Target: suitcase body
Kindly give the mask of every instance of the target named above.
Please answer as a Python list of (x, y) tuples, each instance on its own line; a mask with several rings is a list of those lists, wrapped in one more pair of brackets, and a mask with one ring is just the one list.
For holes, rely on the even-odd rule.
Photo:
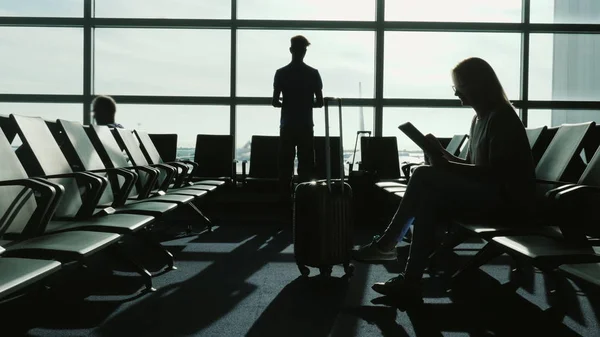
[(346, 182), (342, 192), (342, 181), (333, 181), (330, 189), (325, 181), (308, 182), (299, 184), (295, 190), (293, 216), (294, 253), (300, 272), (304, 275), (309, 275), (306, 266), (316, 267), (320, 269), (321, 274), (330, 275), (332, 265), (343, 264), (346, 274), (352, 275), (352, 268), (350, 264), (353, 234), (352, 189)]
[(340, 99), (325, 98), (326, 170), (326, 179), (298, 184), (294, 192), (293, 227), (294, 254), (299, 269), (302, 275), (307, 276), (309, 272), (308, 266), (319, 268), (321, 273), (326, 276), (331, 275), (332, 265), (343, 264), (347, 276), (352, 276), (354, 268), (350, 263), (352, 244), (353, 213), (352, 208), (352, 188), (344, 181), (344, 168), (342, 155), (340, 155), (340, 180), (331, 180), (331, 162), (330, 151), (328, 101), (336, 101), (339, 107), (340, 147), (340, 154), (343, 154), (342, 125), (342, 105)]

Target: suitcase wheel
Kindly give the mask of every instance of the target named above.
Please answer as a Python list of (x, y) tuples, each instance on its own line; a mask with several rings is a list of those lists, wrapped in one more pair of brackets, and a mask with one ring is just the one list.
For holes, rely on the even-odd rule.
[(349, 263), (345, 263), (344, 266), (344, 271), (346, 276), (350, 277), (354, 275), (355, 266)]
[(320, 275), (327, 277), (331, 276), (332, 270), (332, 266), (326, 266), (324, 267), (319, 267)]
[(309, 268), (303, 265), (298, 264), (298, 268), (302, 276), (307, 277), (310, 273), (310, 272)]

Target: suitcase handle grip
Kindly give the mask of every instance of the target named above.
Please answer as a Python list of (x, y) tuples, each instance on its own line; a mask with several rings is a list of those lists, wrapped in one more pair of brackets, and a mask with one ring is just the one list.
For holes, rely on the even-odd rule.
[(331, 184), (332, 179), (331, 156), (330, 146), (329, 123), (329, 102), (337, 102), (339, 113), (340, 146), (340, 155), (339, 159), (340, 163), (340, 176), (342, 184), (341, 185), (342, 195), (344, 192), (344, 177), (343, 150), (343, 143), (342, 120), (342, 99), (333, 97), (325, 97), (324, 100), (325, 128), (325, 142), (326, 182), (328, 187), (331, 193), (332, 183)]

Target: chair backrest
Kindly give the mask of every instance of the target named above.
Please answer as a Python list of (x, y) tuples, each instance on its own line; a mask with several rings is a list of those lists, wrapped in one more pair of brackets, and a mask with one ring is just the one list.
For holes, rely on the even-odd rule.
[(167, 162), (175, 161), (177, 158), (177, 150), (178, 134), (149, 134), (149, 136), (156, 148), (162, 159)]
[(397, 143), (397, 139), (394, 135), (393, 137), (361, 137), (361, 170), (373, 172), (377, 172), (377, 179), (396, 179), (401, 177), (400, 168), (398, 147)]
[(467, 139), (459, 154), (458, 157), (462, 159), (466, 159), (468, 155), (469, 147), (470, 140), (468, 139)]
[[(20, 186), (4, 186), (0, 188), (0, 238), (5, 234), (21, 234), (27, 227), (37, 206), (33, 191), (28, 188)], [(0, 166), (0, 181), (23, 179), (28, 178), (26, 173), (10, 144), (2, 129), (0, 129), (0, 158), (2, 158)], [(8, 121), (4, 118), (4, 122)]]
[(446, 150), (450, 153), (455, 156), (459, 155), (461, 151), (461, 147), (468, 137), (468, 135), (464, 134), (457, 134), (452, 137), (446, 147)]
[(279, 141), (279, 136), (265, 136), (253, 135), (251, 142), (250, 164), (249, 169), (248, 176), (254, 178), (278, 178), (278, 163)]
[(232, 159), (233, 136), (229, 135), (214, 135), (198, 134), (196, 138), (196, 142), (194, 160), (198, 165), (195, 175), (199, 177), (229, 177), (233, 174)]
[[(316, 136), (314, 139), (315, 164), (314, 171), (314, 178), (319, 179), (326, 179), (326, 145), (324, 136)], [(340, 179), (340, 156), (343, 156), (340, 152), (340, 137), (330, 137), (330, 155), (332, 175), (330, 176), (334, 179)]]
[[(76, 161), (76, 165), (71, 165), (79, 167), (78, 171), (87, 171), (105, 169), (106, 167), (96, 149), (87, 134), (82, 124), (78, 122), (58, 119), (56, 125), (61, 132), (63, 139), (62, 145), (63, 152), (72, 153), (66, 158)], [(104, 191), (99, 201), (100, 204), (108, 204), (114, 201), (113, 189), (109, 183)], [(104, 173), (95, 173), (98, 175), (103, 176), (108, 178), (108, 175)], [(118, 184), (118, 181), (111, 181), (111, 184)]]
[(148, 163), (153, 164), (158, 164), (164, 162), (161, 156), (149, 135), (146, 131), (134, 130), (134, 133), (137, 138), (141, 152), (145, 157)]
[(101, 158), (105, 166), (111, 168), (122, 168), (132, 166), (130, 159), (121, 148), (108, 126), (86, 126), (85, 130)]
[(540, 159), (536, 167), (536, 178), (551, 181), (558, 181), (577, 182), (583, 170), (579, 171), (575, 162), (580, 159), (579, 156), (585, 144), (587, 137), (590, 137), (595, 126), (595, 122), (586, 122), (588, 123), (568, 124), (564, 124), (560, 126), (546, 150)]
[[(31, 155), (28, 160), (24, 165), (28, 163), (35, 163), (35, 166), (27, 170), (30, 176), (41, 176), (61, 174), (69, 174), (73, 172), (69, 163), (62, 152), (45, 122), (41, 117), (30, 117), (15, 115), (9, 115), (17, 130), (18, 134), (23, 143), (29, 150)], [(57, 208), (55, 215), (59, 217), (75, 217), (82, 205), (82, 201), (80, 191), (75, 178), (52, 178), (51, 181), (63, 185), (65, 192), (62, 199)], [(39, 170), (39, 172), (32, 172), (35, 170)]]
[(535, 128), (526, 128), (526, 132), (532, 153), (534, 163), (536, 166), (540, 159), (550, 143), (556, 131), (550, 132), (546, 126)]

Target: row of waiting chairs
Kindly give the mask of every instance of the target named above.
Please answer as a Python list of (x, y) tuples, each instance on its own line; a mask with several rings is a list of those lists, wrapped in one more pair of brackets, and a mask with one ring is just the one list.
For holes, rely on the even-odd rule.
[[(505, 218), (493, 220), (483, 223), (473, 223), (466, 220), (457, 220), (450, 224), (446, 239), (440, 249), (430, 256), (438, 258), (472, 237), (483, 239), (486, 243), (476, 255), (454, 273), (453, 277), (456, 278), (488, 262), (492, 259), (505, 253), (509, 255), (520, 265), (531, 265), (555, 276), (561, 275), (596, 286), (600, 286), (600, 251), (598, 245), (600, 235), (599, 218), (595, 215), (600, 188), (600, 139), (598, 128), (594, 122), (567, 124), (551, 128), (545, 127), (526, 129), (536, 166), (536, 216), (528, 216), (520, 214), (507, 214)], [(399, 182), (377, 183), (379, 189), (386, 191), (391, 197), (400, 198), (404, 195)]]
[[(165, 257), (167, 269), (174, 269), (173, 255), (151, 236), (150, 229), (159, 221), (167, 219), (171, 215), (183, 212), (193, 225), (210, 229), (211, 222), (200, 210), (203, 200), (226, 182), (219, 180), (193, 180), (194, 170), (199, 165), (195, 162), (183, 161), (164, 163), (148, 134), (140, 130), (110, 129), (105, 126), (85, 126), (77, 122), (63, 120), (45, 121), (41, 118), (11, 115), (0, 118), (0, 301), (12, 298), (24, 292), (30, 286), (39, 284), (54, 274), (67, 270), (67, 266), (85, 266), (91, 257), (104, 252), (110, 252), (134, 268), (143, 278), (146, 290), (154, 291), (151, 273), (122, 247), (125, 235), (156, 250)], [(10, 146), (17, 135), (23, 144), (15, 150)]]

